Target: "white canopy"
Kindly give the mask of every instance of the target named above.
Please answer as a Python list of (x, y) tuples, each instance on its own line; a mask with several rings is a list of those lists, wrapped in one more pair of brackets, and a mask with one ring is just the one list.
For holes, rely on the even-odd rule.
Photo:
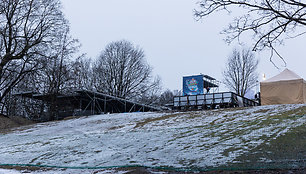
[(263, 82), (263, 83), (272, 82), (280, 81), (295, 80), (302, 79), (301, 77), (292, 71), (286, 68), (286, 69), (279, 74), (275, 76), (264, 81)]

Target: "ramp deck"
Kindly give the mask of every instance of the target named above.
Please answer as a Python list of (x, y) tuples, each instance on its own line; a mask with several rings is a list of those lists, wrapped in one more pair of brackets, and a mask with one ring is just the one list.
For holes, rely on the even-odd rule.
[(176, 110), (194, 110), (211, 109), (221, 108), (242, 107), (257, 106), (260, 104), (259, 103), (253, 100), (240, 96), (239, 95), (232, 92), (221, 92), (219, 93), (203, 94), (199, 95), (177, 96), (174, 97), (173, 104), (173, 109)]

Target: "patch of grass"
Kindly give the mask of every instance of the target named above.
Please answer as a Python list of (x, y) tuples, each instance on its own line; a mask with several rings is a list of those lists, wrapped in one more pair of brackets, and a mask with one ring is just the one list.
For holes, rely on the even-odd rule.
[[(218, 125), (223, 124), (227, 122), (230, 122), (236, 119), (237, 118), (233, 117), (233, 115), (228, 116), (228, 114), (226, 118), (227, 119), (223, 119), (221, 120), (223, 121), (219, 121), (219, 119), (214, 120), (208, 124), (212, 125)], [(220, 122), (216, 123), (218, 121)]]
[(273, 124), (280, 124), (286, 120), (289, 120), (294, 121), (302, 117), (306, 117), (306, 106), (305, 106), (298, 108), (283, 112), (280, 112), (274, 115), (268, 116), (264, 119), (261, 119), (255, 122), (252, 123), (255, 124), (260, 127), (264, 127), (269, 126)]
[(255, 113), (268, 113), (266, 112), (270, 111), (270, 109), (261, 109), (263, 110), (259, 110), (252, 112)]
[(44, 172), (48, 172), (54, 170), (53, 168), (43, 167), (27, 166), (0, 166), (0, 168), (7, 169), (13, 169), (19, 171), (20, 171), (23, 173), (40, 172), (42, 173)]
[(177, 113), (173, 114), (170, 114), (155, 118), (149, 118), (144, 120), (144, 121), (136, 123), (135, 127), (133, 128), (137, 128), (142, 127), (147, 124), (158, 121), (163, 120), (165, 120), (171, 118), (177, 117), (177, 116), (185, 114), (186, 113)]
[[(268, 167), (270, 166), (278, 168), (289, 168), (294, 166), (301, 167), (305, 167), (306, 149), (306, 129), (304, 125), (297, 127), (293, 128), (285, 134), (280, 136), (275, 139), (270, 139), (270, 141), (261, 144), (255, 148), (250, 150), (249, 152), (237, 157), (235, 161), (226, 165), (229, 166), (241, 167), (242, 163), (245, 166), (253, 166), (260, 165)], [(228, 153), (230, 152), (225, 152)]]
[(192, 119), (205, 116), (208, 116), (209, 115), (208, 111), (206, 114), (206, 111), (204, 115), (202, 111), (202, 113), (196, 112), (191, 112), (189, 113), (188, 113), (187, 117), (189, 118), (187, 119)]
[(243, 111), (247, 108), (251, 108), (249, 107), (236, 107), (232, 108), (226, 108), (218, 109), (218, 111), (222, 112), (231, 111), (229, 112), (236, 111)]
[(306, 114), (306, 106), (304, 106), (294, 109), (283, 112), (272, 116), (269, 118), (286, 118), (290, 117), (290, 118), (294, 117), (305, 116)]
[(119, 126), (110, 127), (109, 130), (113, 130), (123, 128), (124, 126), (123, 125), (119, 125)]

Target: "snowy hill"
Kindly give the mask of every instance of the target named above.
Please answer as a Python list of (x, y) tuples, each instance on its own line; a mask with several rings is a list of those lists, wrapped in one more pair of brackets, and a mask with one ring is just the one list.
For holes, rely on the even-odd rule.
[(98, 115), (54, 122), (44, 123), (17, 129), (13, 132), (5, 134), (0, 134), (0, 164), (23, 164), (74, 167), (98, 167), (139, 165), (153, 167), (169, 167), (179, 169), (183, 168), (204, 170), (217, 168), (256, 168), (260, 166), (268, 168), (306, 168), (306, 141), (306, 104), (302, 105), (284, 105), (264, 106), (249, 108), (228, 109), (204, 111), (165, 113), (131, 113)]

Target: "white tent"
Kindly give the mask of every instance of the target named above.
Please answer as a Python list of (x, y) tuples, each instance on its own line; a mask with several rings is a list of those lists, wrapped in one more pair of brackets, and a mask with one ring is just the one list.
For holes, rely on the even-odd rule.
[(261, 95), (261, 103), (262, 105), (283, 104), (293, 104), (306, 103), (306, 81), (295, 73), (288, 69), (285, 69), (284, 71), (277, 75), (260, 83)]

